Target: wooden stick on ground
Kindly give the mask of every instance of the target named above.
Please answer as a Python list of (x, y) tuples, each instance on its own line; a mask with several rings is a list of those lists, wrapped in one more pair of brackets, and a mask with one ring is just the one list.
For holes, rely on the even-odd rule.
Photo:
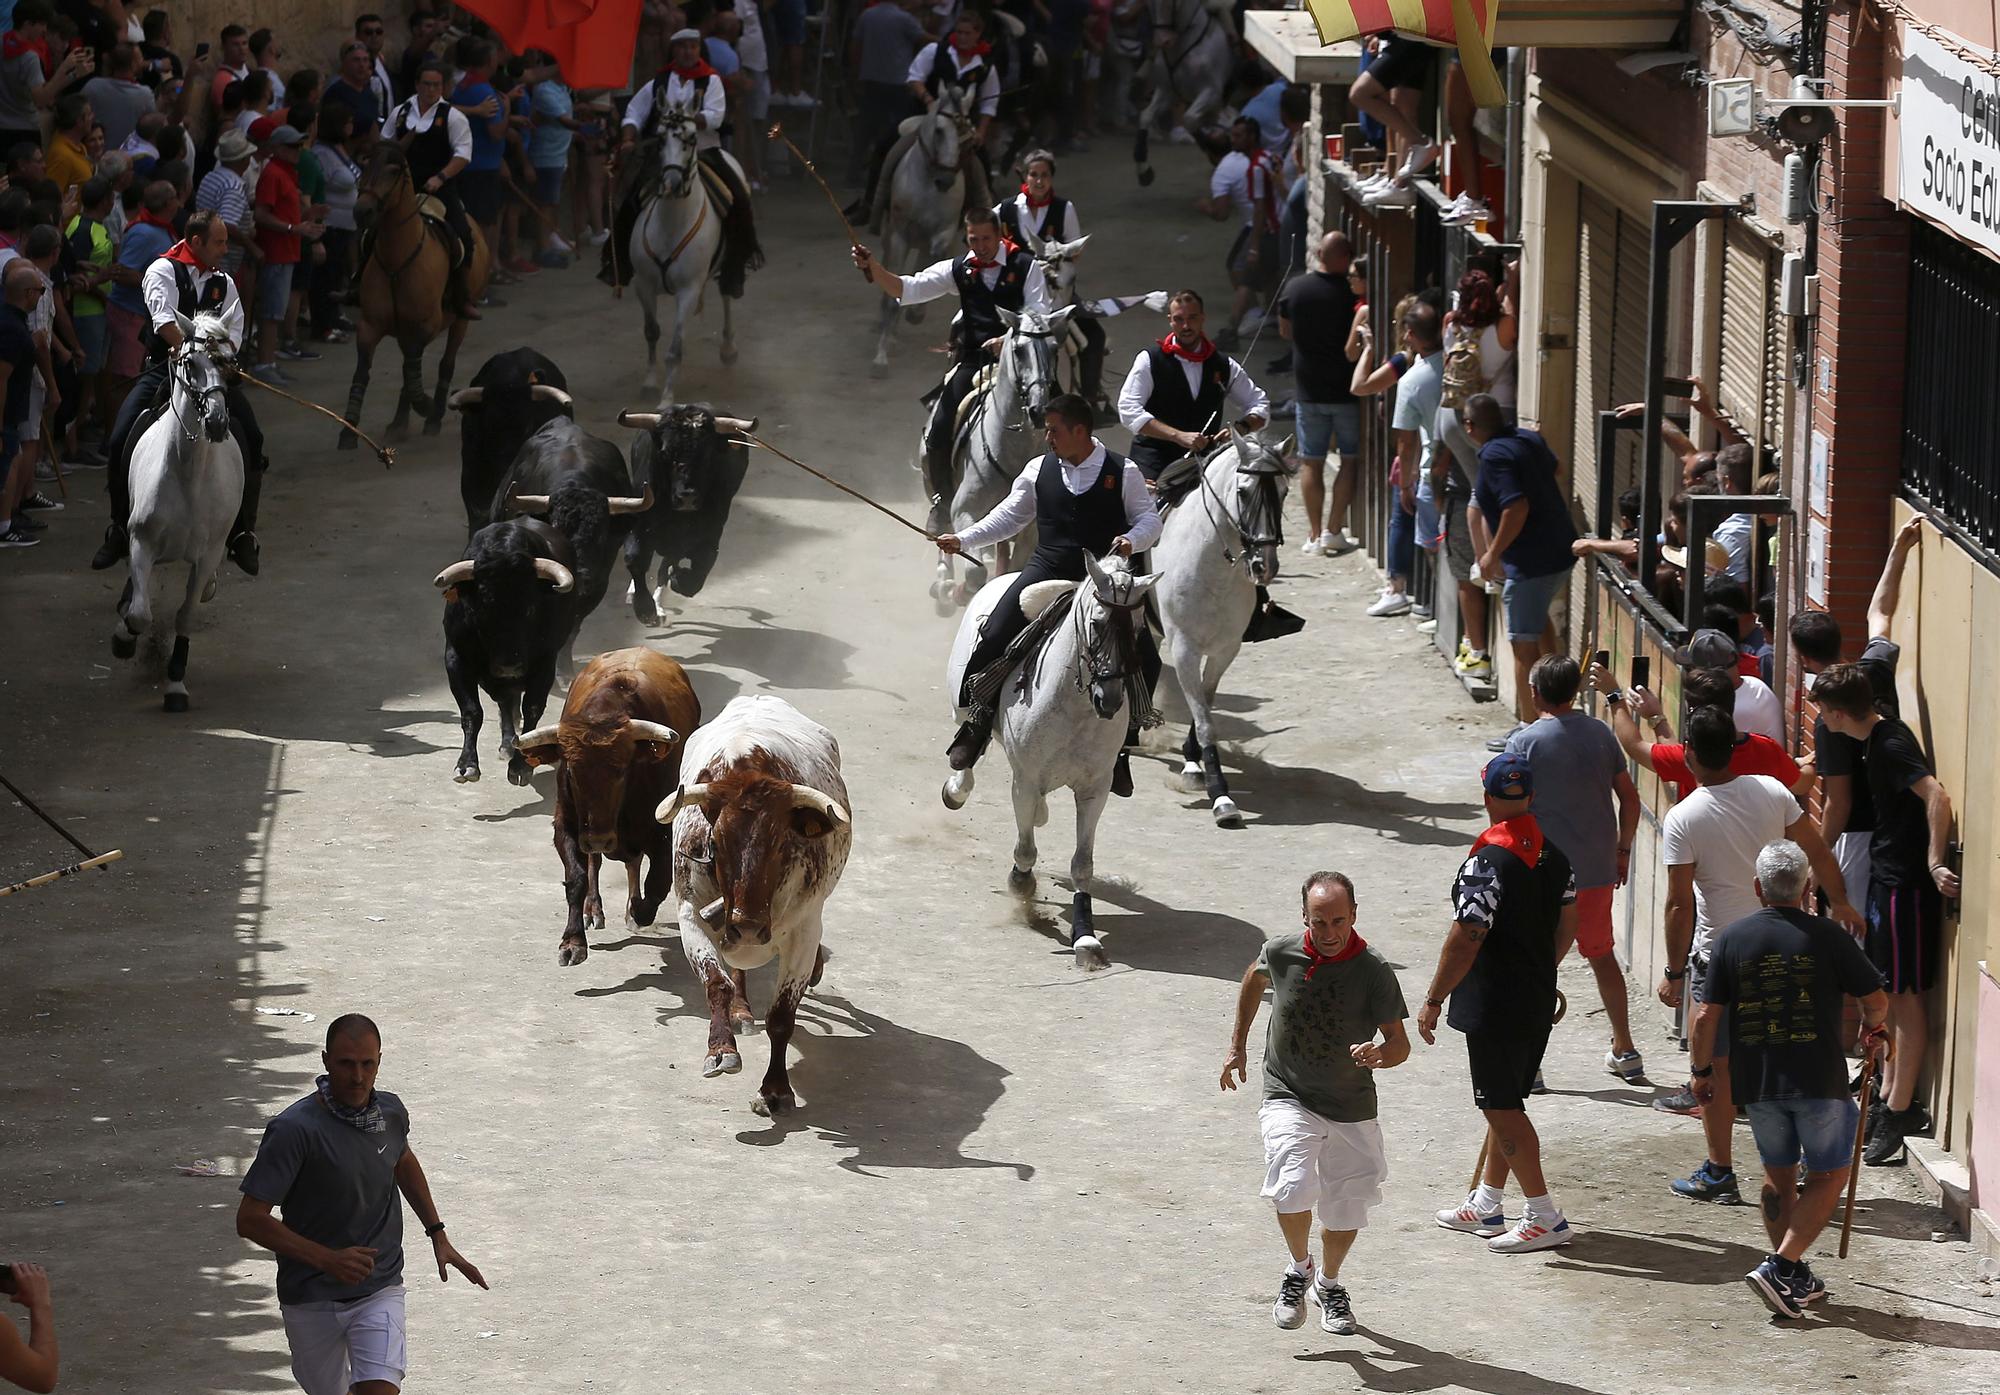
[(0, 898), (54, 882), (60, 879), (105, 866), (124, 857), (123, 849), (114, 849), (104, 854), (97, 855), (78, 863), (6, 886), (0, 886)]
[(1845, 1259), (1848, 1255), (1868, 1113), (1867, 1105), (1875, 1067), (1875, 1056), (1864, 1040), (1865, 1054), (1860, 1087), (1861, 1110), (1856, 1129), (1850, 1164), (1850, 1175), (1847, 1189), (1838, 1250), (1839, 1257)]

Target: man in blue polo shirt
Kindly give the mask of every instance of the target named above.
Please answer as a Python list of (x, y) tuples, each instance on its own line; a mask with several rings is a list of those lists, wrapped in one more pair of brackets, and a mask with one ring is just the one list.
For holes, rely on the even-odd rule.
[(1556, 456), (1538, 432), (1509, 425), (1497, 400), (1482, 392), (1467, 399), (1462, 411), (1466, 432), (1478, 448), (1480, 469), (1473, 496), (1486, 521), (1490, 542), (1479, 562), (1481, 576), (1504, 575), (1503, 613), (1514, 666), (1517, 715), (1523, 726), (1536, 720), (1528, 671), (1539, 658), (1558, 651), (1558, 640), (1549, 617), (1553, 601), (1565, 588), (1575, 561), (1571, 548), (1577, 537), (1560, 484)]
[[(504, 193), (501, 169), (505, 153), (509, 114), (487, 75), (494, 54), (491, 42), (471, 35), (458, 42), (455, 55), (463, 74), (448, 101), (464, 113), (471, 128), (472, 144), (469, 162), (457, 179), (460, 196), (468, 215), (480, 225), (489, 249), (499, 250), (499, 222)], [(496, 278), (504, 283), (512, 278), (504, 276)]]

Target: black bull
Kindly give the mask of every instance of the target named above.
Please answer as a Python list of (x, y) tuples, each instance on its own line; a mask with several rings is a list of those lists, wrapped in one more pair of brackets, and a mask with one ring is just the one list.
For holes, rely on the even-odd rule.
[(470, 533), (489, 521), (497, 487), (525, 441), (542, 426), (555, 418), (573, 416), (573, 403), (568, 393), (565, 375), (550, 359), (525, 346), (493, 355), (482, 365), (467, 387), (454, 394), (448, 404), (461, 415), (461, 493)]
[(645, 624), (658, 624), (659, 615), (648, 576), (656, 553), (664, 561), (664, 578), (675, 593), (692, 598), (702, 588), (719, 555), (721, 538), (735, 497), (748, 469), (748, 447), (733, 440), (734, 432), (753, 430), (757, 420), (718, 415), (704, 406), (690, 405), (653, 412), (621, 412), (619, 424), (641, 428), (631, 446), (634, 485), (653, 494), (654, 506), (638, 518), (625, 544), (625, 558), (632, 578), (634, 614)]

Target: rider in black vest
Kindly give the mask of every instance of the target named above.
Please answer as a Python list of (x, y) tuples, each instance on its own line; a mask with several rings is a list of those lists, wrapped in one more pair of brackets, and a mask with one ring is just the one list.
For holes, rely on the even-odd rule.
[[(148, 361), (121, 405), (106, 442), (112, 520), (90, 566), (104, 570), (128, 557), (129, 465), (138, 423), (149, 408), (168, 399), (171, 346), (179, 344), (180, 329), (159, 304), (164, 284), (172, 284), (171, 307), (184, 317), (206, 312), (226, 319), (240, 335), (244, 330), (242, 310), (231, 278), (218, 267), (228, 248), (228, 226), (217, 213), (203, 210), (189, 216), (185, 239), (154, 261), (141, 279), (148, 306)], [(237, 380), (228, 377), (225, 398), (232, 432), (244, 463), (243, 497), (228, 540), (228, 555), (249, 575), (259, 573), (260, 555), (255, 529), (263, 474), (268, 465), (261, 430)]]
[(951, 365), (929, 416), (924, 438), (926, 487), (932, 501), (931, 532), (942, 531), (954, 484), (951, 467), (957, 413), (980, 369), (996, 360), (989, 345), (1007, 332), (1001, 311), (1050, 310), (1044, 273), (1030, 255), (1002, 241), (998, 221), (988, 209), (977, 208), (964, 215), (967, 256), (940, 262), (904, 278), (875, 263), (867, 247), (853, 248), (855, 263), (878, 287), (905, 305), (920, 304), (955, 290), (962, 308), (951, 334)]
[[(1043, 149), (1030, 150), (1019, 163), (1025, 177), (1018, 194), (999, 203), (995, 208), (1008, 241), (1020, 246), (1029, 246), (1022, 229), (1027, 226), (1044, 242), (1072, 242), (1081, 236), (1081, 223), (1072, 203), (1053, 191), (1056, 162), (1052, 153)], [(1102, 376), (1106, 352), (1106, 334), (1098, 318), (1079, 301), (1070, 320), (1085, 341), (1078, 360), (1079, 392), (1096, 407), (1103, 408)], [(1032, 222), (1039, 215), (1039, 225)]]
[[(937, 546), (948, 555), (987, 546), (1014, 536), (1032, 522), (1037, 526), (1037, 548), (987, 620), (968, 662), (958, 703), (975, 709), (954, 739), (947, 756), (954, 771), (974, 765), (990, 737), (995, 711), (976, 706), (970, 692), (975, 679), (993, 667), (1028, 623), (1019, 603), (1025, 587), (1044, 580), (1079, 581), (1086, 575), (1085, 556), (1143, 554), (1158, 539), (1162, 521), (1140, 475), (1129, 461), (1109, 452), (1093, 437), (1093, 413), (1083, 398), (1066, 392), (1048, 403), (1046, 421), (1050, 453), (1027, 467), (998, 506), (962, 534), (940, 534)], [(1161, 672), (1157, 647), (1141, 623), (1142, 672), (1149, 695)], [(1122, 797), (1132, 792), (1126, 755), (1121, 750), (1111, 789)], [(1126, 744), (1135, 743), (1141, 712), (1131, 712)]]
[[(970, 136), (961, 142), (959, 167), (966, 180), (967, 207), (985, 208), (992, 203), (991, 180), (985, 164), (985, 146), (997, 105), (1000, 83), (990, 46), (986, 40), (984, 15), (969, 6), (961, 10), (947, 39), (925, 46), (913, 61), (907, 87), (928, 113), (944, 103), (970, 126)], [(872, 150), (864, 194), (844, 211), (853, 220), (869, 219), (880, 232), (889, 199), (885, 183), (915, 140), (915, 134), (898, 129)]]
[[(384, 135), (401, 144), (415, 191), (437, 197), (444, 208), (445, 220), (458, 242), (446, 291), (455, 314), (468, 319), (482, 318), (466, 297), (464, 263), (469, 260), (473, 243), (470, 223), (455, 179), (469, 164), (472, 137), (469, 121), (462, 111), (443, 100), (447, 74), (444, 64), (427, 61), (420, 71), (416, 95), (395, 109), (385, 124)], [(414, 131), (414, 122), (428, 119), (428, 126)]]
[[(1241, 428), (1255, 432), (1267, 420), (1267, 399), (1239, 363), (1222, 353), (1204, 334), (1205, 318), (1201, 299), (1193, 291), (1180, 291), (1169, 304), (1170, 335), (1139, 353), (1120, 395), (1119, 418), (1133, 433), (1132, 459), (1152, 482), (1165, 468), (1226, 438), (1230, 408), (1235, 408)], [(1188, 364), (1196, 366), (1193, 385), (1189, 382)]]

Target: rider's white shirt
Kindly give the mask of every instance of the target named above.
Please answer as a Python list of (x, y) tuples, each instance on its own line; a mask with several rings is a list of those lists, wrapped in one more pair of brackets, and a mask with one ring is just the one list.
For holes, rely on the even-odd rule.
[[(918, 305), (955, 291), (952, 269), (958, 258), (946, 258), (915, 273), (902, 277), (902, 293), (897, 302), (902, 305)], [(1034, 262), (1024, 282), (1023, 311), (1049, 313), (1054, 309), (1040, 262)], [(981, 270), (979, 274), (989, 289), (995, 285), (1005, 262)], [(970, 260), (972, 254), (968, 252), (965, 259)]]
[[(976, 116), (989, 117), (996, 115), (1000, 89), (999, 74), (989, 55), (985, 55), (988, 64), (986, 72), (980, 81), (976, 96)], [(908, 83), (928, 84), (935, 62), (939, 55), (940, 43), (932, 42), (921, 49), (913, 60), (907, 76)], [(959, 76), (973, 64), (960, 61), (957, 51), (947, 44), (943, 50), (951, 56), (953, 74)]]
[(1065, 227), (1050, 231), (1046, 227), (1050, 204), (1039, 208), (1031, 207), (1026, 193), (1018, 193), (1011, 202), (1015, 205), (1021, 226), (1032, 231), (1045, 240), (1052, 237), (1063, 242), (1073, 241), (1084, 236), (1080, 216), (1073, 201), (1066, 203)]
[[(179, 291), (172, 260), (163, 255), (151, 261), (142, 277), (142, 295), (154, 330), (174, 322), (179, 298)], [(242, 304), (233, 279), (220, 269), (205, 271), (197, 267), (190, 267), (198, 304), (210, 281), (220, 276), (224, 285), (223, 302), (218, 314), (228, 328), (231, 350), (240, 348), (243, 339), (244, 317)]]
[[(1145, 409), (1154, 387), (1149, 354), (1142, 350), (1137, 356), (1119, 394), (1118, 407), (1120, 422), (1136, 435), (1154, 416)], [(1234, 409), (1236, 420), (1249, 415), (1268, 416), (1268, 398), (1236, 360), (1225, 357), (1231, 371), (1225, 402)], [(1192, 397), (1199, 393), (1201, 365), (1185, 358), (1178, 358)]]
[(394, 109), (384, 128), (383, 135), (385, 139), (394, 139), (406, 134), (419, 135), (429, 131), (441, 112), (445, 113), (446, 127), (453, 158), (469, 161), (472, 153), (472, 134), (469, 121), (462, 111), (441, 99), (427, 111), (419, 111), (417, 98), (413, 98)]
[[(666, 75), (664, 96), (667, 104), (691, 114), (698, 113), (704, 118), (704, 127), (696, 132), (697, 151), (719, 147), (718, 130), (726, 115), (726, 94), (720, 77), (691, 82), (671, 72)], [(647, 82), (633, 97), (627, 107), (622, 124), (644, 133), (650, 121), (654, 110), (655, 82)]]
[[(1015, 480), (1006, 497), (983, 518), (957, 536), (966, 550), (982, 548), (1016, 535), (1037, 518), (1036, 489), (1040, 471), (1050, 457), (1046, 455), (1029, 463)], [(1148, 551), (1159, 538), (1164, 523), (1140, 471), (1128, 459), (1122, 472), (1121, 495), (1128, 524), (1124, 534), (1131, 542), (1135, 553)], [(1093, 437), (1093, 451), (1079, 464), (1061, 461), (1063, 483), (1071, 495), (1080, 496), (1092, 488), (1105, 465), (1106, 447)]]

